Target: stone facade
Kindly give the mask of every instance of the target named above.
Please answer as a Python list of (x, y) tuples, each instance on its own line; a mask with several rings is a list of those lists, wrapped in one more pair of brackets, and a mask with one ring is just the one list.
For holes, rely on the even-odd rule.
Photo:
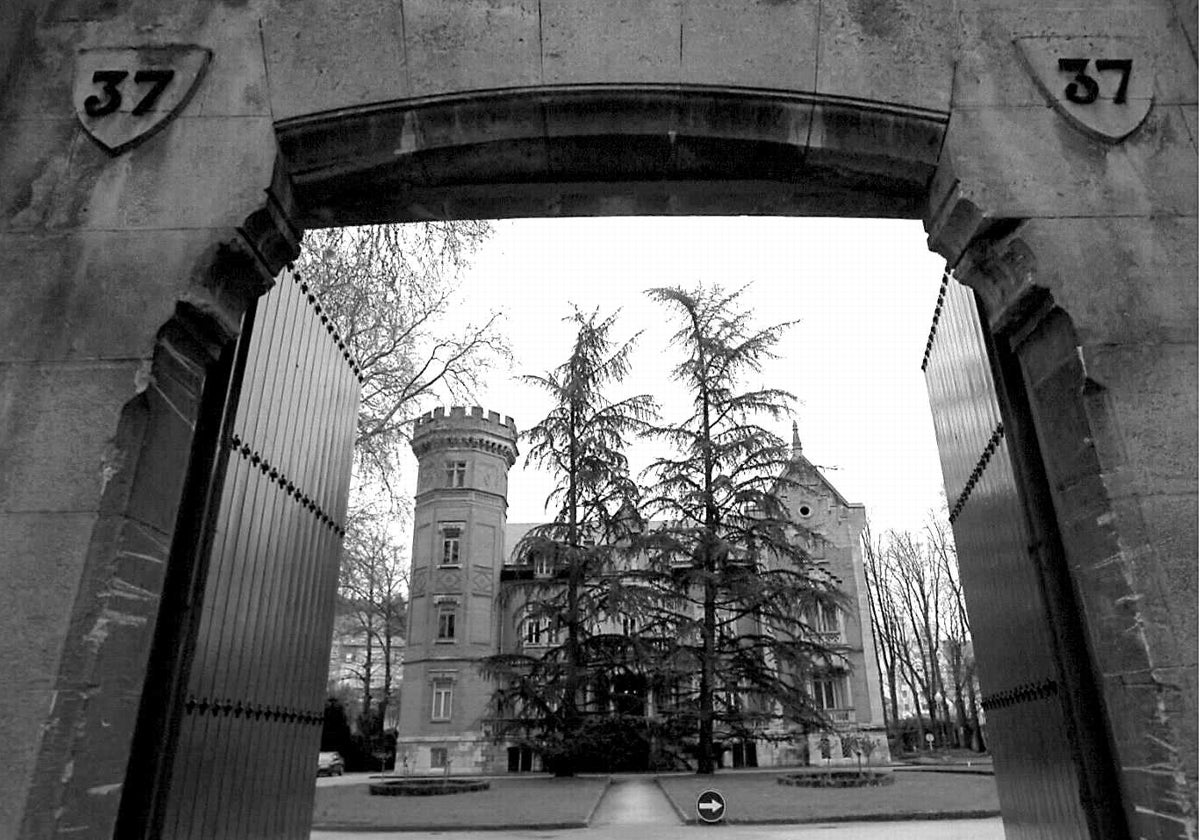
[[(882, 691), (870, 619), (861, 536), (867, 522), (864, 505), (847, 502), (822, 472), (803, 453), (798, 435), (793, 432), (793, 459), (787, 473), (795, 484), (786, 490), (789, 506), (797, 522), (814, 534), (809, 550), (837, 580), (839, 587), (853, 605), (853, 612), (840, 613), (838, 617), (838, 641), (847, 647), (849, 671), (833, 688), (836, 702), (830, 712), (835, 724), (835, 731), (808, 733), (805, 757), (810, 764), (824, 764), (820, 743), (823, 736), (832, 741), (828, 763), (856, 763), (857, 759), (841, 746), (844, 733), (862, 733), (876, 743), (871, 761), (885, 763), (890, 759), (882, 701)], [(779, 757), (779, 763), (793, 763), (792, 754)], [(814, 686), (814, 697), (822, 692)]]
[(517, 433), (513, 419), (459, 407), (425, 414), (415, 423), (412, 446), (419, 463), (415, 508), (408, 628), (404, 660), (405, 690), (401, 710), (396, 765), (418, 773), (439, 770), (467, 773), (493, 769), (492, 748), (480, 729), (491, 691), (474, 666), (480, 658), (496, 651), (500, 573), (504, 559), (508, 472), (517, 455)]

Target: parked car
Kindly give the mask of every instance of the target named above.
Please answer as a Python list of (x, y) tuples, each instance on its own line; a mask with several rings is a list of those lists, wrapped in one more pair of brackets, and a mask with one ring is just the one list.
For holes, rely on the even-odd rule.
[(340, 753), (333, 751), (320, 751), (318, 757), (317, 776), (341, 776), (344, 772), (344, 761)]

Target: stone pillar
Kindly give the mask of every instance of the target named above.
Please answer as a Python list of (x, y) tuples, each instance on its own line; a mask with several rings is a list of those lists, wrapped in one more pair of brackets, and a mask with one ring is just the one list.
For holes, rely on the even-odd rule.
[[(276, 154), (255, 16), (227, 6), (197, 7), (191, 3), (156, 3), (152, 36), (122, 4), (21, 3), (22, 42), (0, 68), (0, 255), (0, 539), (4, 584), (0, 593), (0, 737), (10, 761), (0, 781), (0, 836), (111, 838), (200, 401), (208, 374), (221, 350), (237, 335), (247, 302), (267, 289), (275, 272), (296, 253), (299, 234), (288, 222), (287, 184), (273, 178)], [(115, 156), (85, 133), (73, 107), (73, 84), (78, 51), (98, 47), (136, 47), (146, 44), (203, 44), (215, 57), (185, 108), (152, 135)]]
[[(952, 117), (926, 221), (931, 247), (945, 255), (959, 280), (977, 290), (1005, 382), (997, 384), (1027, 403), (1026, 454), (1036, 442), (1063, 552), (1061, 597), (1077, 608), (1085, 671), (1090, 664), (1099, 697), (1085, 715), (1107, 712), (1097, 726), (1109, 736), (1121, 809), (1133, 836), (1176, 838), (1196, 829), (1197, 320), (1195, 39), (1170, 3), (1118, 9), (1039, 13), (1013, 9), (978, 9), (965, 14)], [(1088, 135), (1051, 108), (1021, 65), (1014, 37), (1043, 35), (1057, 31), (1091, 31), (1135, 35), (1156, 46), (1155, 56), (1137, 53), (1135, 72), (1153, 73), (1152, 104), (1141, 126), (1122, 140)], [(1099, 48), (1080, 38), (1072, 48), (1092, 52)], [(1006, 432), (1022, 420), (1006, 415)]]

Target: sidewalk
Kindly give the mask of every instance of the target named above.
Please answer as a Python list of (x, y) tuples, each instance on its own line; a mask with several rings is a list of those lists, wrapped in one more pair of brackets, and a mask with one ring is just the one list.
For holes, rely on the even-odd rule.
[(679, 825), (680, 821), (662, 789), (652, 777), (614, 777), (591, 820), (590, 827), (644, 825), (664, 826)]

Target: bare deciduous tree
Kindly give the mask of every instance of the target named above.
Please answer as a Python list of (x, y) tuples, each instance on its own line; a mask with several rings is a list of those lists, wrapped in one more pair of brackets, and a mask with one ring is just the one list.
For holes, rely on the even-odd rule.
[(394, 700), (396, 679), (394, 668), (402, 649), (406, 614), (406, 595), (408, 587), (407, 564), (394, 537), (387, 527), (387, 519), (368, 508), (359, 508), (348, 529), (339, 576), (341, 628), (346, 637), (364, 646), (363, 656), (352, 664), (351, 670), (362, 689), (362, 720), (374, 720), (382, 725)]
[(982, 749), (972, 644), (952, 535), (944, 515), (931, 514), (922, 533), (890, 531), (883, 539), (873, 540), (868, 529), (864, 534), (864, 554), (870, 612), (884, 684), (888, 693), (888, 722), (892, 733), (897, 732), (900, 722), (898, 698), (901, 683), (913, 696), (919, 740), (931, 731), (938, 745)]
[(980, 751), (984, 749), (977, 696), (975, 689), (976, 675), (972, 637), (961, 582), (959, 578), (956, 548), (947, 520), (932, 515), (925, 528), (926, 538), (933, 560), (941, 569), (944, 582), (945, 612), (945, 637), (943, 641), (943, 661), (953, 689), (957, 725), (956, 745)]
[(433, 397), (467, 404), (478, 385), (480, 372), (510, 355), (507, 344), (498, 329), (500, 314), (492, 313), (479, 322), (463, 322), (456, 317), (458, 274), (492, 230), (485, 220), (315, 230), (307, 233), (297, 266), (302, 279), (314, 290), (360, 368), (363, 378), (355, 443), (357, 480), (360, 486), (375, 485), (402, 501), (393, 489), (399, 456), (407, 442), (411, 423)]

